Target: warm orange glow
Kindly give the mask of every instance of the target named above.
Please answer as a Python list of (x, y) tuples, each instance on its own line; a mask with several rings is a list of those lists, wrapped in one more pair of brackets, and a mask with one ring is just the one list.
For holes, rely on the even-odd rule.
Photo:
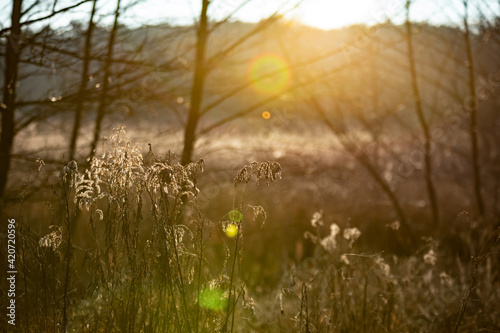
[(267, 120), (268, 119), (272, 116), (271, 115), (269, 111), (265, 111), (262, 113), (262, 117)]
[(384, 20), (386, 15), (396, 14), (402, 7), (403, 2), (393, 3), (389, 6), (390, 1), (357, 0), (353, 1), (337, 1), (309, 0), (306, 5), (301, 7), (297, 14), (294, 18), (305, 24), (327, 30), (329, 29), (352, 25), (358, 23), (366, 23), (370, 25)]
[(269, 54), (267, 55), (263, 55), (251, 62), (248, 70), (248, 74), (254, 88), (259, 92), (263, 94), (277, 94), (286, 89), (290, 82), (291, 74), (289, 67), (285, 61), (280, 56)]

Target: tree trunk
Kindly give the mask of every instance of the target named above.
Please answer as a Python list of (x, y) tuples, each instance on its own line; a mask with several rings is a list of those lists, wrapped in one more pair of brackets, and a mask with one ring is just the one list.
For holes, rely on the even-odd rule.
[(325, 124), (338, 139), (345, 151), (358, 161), (367, 171), (371, 177), (372, 177), (389, 199), (395, 210), (402, 228), (403, 235), (412, 247), (416, 246), (416, 241), (412, 232), (412, 227), (411, 227), (401, 204), (395, 192), (391, 188), (391, 187), (376, 169), (363, 149), (359, 149), (350, 142), (341, 139), (345, 134), (345, 129), (342, 128), (341, 120), (337, 118), (336, 125), (329, 120), (324, 109), (318, 101), (313, 98), (312, 101), (314, 108), (318, 113)]
[(479, 152), (477, 134), (477, 112), (478, 104), (477, 106), (476, 88), (474, 74), (474, 63), (472, 54), (472, 50), (470, 38), (470, 33), (468, 23), (468, 1), (464, 0), (465, 13), (464, 16), (464, 26), (465, 30), (464, 35), (468, 65), (469, 83), (469, 92), (472, 102), (470, 106), (470, 125), (469, 129), (471, 142), (471, 148), (473, 169), (474, 189), (479, 215), (483, 216), (485, 212), (484, 204), (481, 191), (481, 180), (479, 162)]
[(91, 44), (94, 25), (93, 21), (96, 9), (97, 0), (93, 0), (93, 4), (90, 16), (87, 32), (86, 31), (82, 74), (80, 84), (75, 112), (74, 124), (73, 126), (69, 149), (69, 160), (73, 160), (75, 156), (77, 141), (81, 124), (82, 113), (84, 104), (84, 100), (85, 92), (87, 88), (88, 78), (88, 73), (90, 61), (90, 54), (92, 43)]
[(409, 16), (410, 12), (411, 1), (407, 0), (406, 7), (406, 30), (407, 34), (408, 56), (411, 78), (413, 96), (418, 117), (420, 123), (424, 134), (424, 151), (425, 173), (425, 178), (428, 196), (430, 203), (433, 223), (436, 227), (439, 223), (439, 215), (437, 197), (433, 179), (431, 152), (431, 137), (429, 128), (423, 112), (420, 94), (417, 81), (412, 36), (411, 25)]
[(100, 97), (97, 113), (93, 140), (91, 144), (90, 156), (91, 158), (95, 156), (95, 152), (100, 136), (102, 124), (108, 102), (108, 95), (110, 79), (110, 72), (117, 29), (118, 29), (118, 21), (120, 9), (121, 0), (118, 0), (115, 12), (114, 21), (112, 29), (110, 33), (107, 49), (107, 53), (104, 68), (104, 72), (102, 86), (102, 91)]
[(184, 166), (185, 165), (191, 162), (196, 138), (196, 131), (200, 116), (200, 111), (203, 95), (204, 82), (206, 74), (205, 65), (205, 55), (206, 43), (208, 35), (208, 28), (207, 11), (209, 4), (209, 0), (202, 0), (202, 7), (197, 34), (197, 41), (196, 58), (191, 97), (191, 104), (185, 131), (183, 152), (181, 162)]
[(15, 112), (16, 87), (18, 75), (18, 67), (20, 52), (21, 27), (20, 22), (21, 16), (22, 0), (14, 0), (13, 3), (11, 19), (11, 30), (10, 34), (7, 38), (5, 61), (5, 68), (3, 94), (3, 105), (0, 106), (2, 109), (2, 118), (0, 142), (0, 198), (4, 197), (11, 161), (11, 155), (15, 133), (15, 120), (14, 116)]

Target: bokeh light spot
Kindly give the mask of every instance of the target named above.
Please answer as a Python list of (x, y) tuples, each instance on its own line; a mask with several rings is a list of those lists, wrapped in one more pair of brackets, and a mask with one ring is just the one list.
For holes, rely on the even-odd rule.
[(259, 92), (265, 94), (277, 94), (286, 89), (290, 81), (291, 73), (287, 64), (281, 57), (274, 55), (263, 55), (254, 60), (249, 67), (248, 74), (254, 88)]
[(262, 117), (267, 120), (268, 119), (272, 116), (271, 115), (269, 111), (265, 111), (262, 113)]
[(228, 214), (229, 219), (233, 222), (239, 222), (243, 219), (243, 215), (242, 212), (236, 209), (235, 210), (231, 210)]
[(216, 289), (211, 289), (205, 288), (200, 293), (200, 306), (207, 309), (215, 311), (221, 311), (225, 309), (227, 305), (227, 300), (224, 296), (223, 291)]
[(238, 231), (238, 226), (232, 223), (231, 223), (225, 226), (225, 232), (228, 237), (233, 238), (237, 235)]

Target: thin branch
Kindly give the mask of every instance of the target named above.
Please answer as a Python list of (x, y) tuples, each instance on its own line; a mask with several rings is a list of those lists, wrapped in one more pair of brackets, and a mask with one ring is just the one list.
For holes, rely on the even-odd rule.
[[(39, 18), (28, 20), (20, 23), (21, 26), (29, 25), (35, 23), (43, 21), (51, 18), (61, 13), (66, 12), (70, 10), (78, 7), (83, 4), (88, 2), (92, 0), (83, 0), (75, 4), (61, 9), (56, 11), (54, 11), (50, 14)], [(0, 36), (11, 30), (11, 26), (0, 30)]]

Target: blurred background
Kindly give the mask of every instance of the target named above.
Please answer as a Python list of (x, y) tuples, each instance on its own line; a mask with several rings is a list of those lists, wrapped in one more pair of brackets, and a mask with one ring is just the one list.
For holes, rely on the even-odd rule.
[[(199, 181), (218, 189), (204, 199), (213, 206), (223, 202), (235, 170), (253, 161), (275, 160), (283, 165), (284, 181), (272, 196), (276, 198), (268, 209), (277, 227), (291, 222), (300, 231), (315, 210), (326, 209), (330, 218), (368, 228), (397, 220), (425, 233), (449, 227), (461, 210), (498, 217), (500, 184), (499, 159), (499, 25), (500, 3), (493, 1), (354, 1), (346, 5), (338, 1), (215, 1), (203, 7), (203, 1), (65, 2), (35, 1), (3, 2), (1, 11), (3, 103), (2, 107), (1, 192), (4, 205), (18, 200), (27, 175), (38, 157), (45, 161), (48, 172), (56, 172), (60, 164), (75, 159), (84, 170), (87, 159), (99, 150), (111, 128), (124, 123), (130, 139), (147, 153), (150, 142), (155, 152), (177, 154), (182, 164), (203, 157), (208, 168)], [(36, 185), (23, 196), (43, 201)]]

